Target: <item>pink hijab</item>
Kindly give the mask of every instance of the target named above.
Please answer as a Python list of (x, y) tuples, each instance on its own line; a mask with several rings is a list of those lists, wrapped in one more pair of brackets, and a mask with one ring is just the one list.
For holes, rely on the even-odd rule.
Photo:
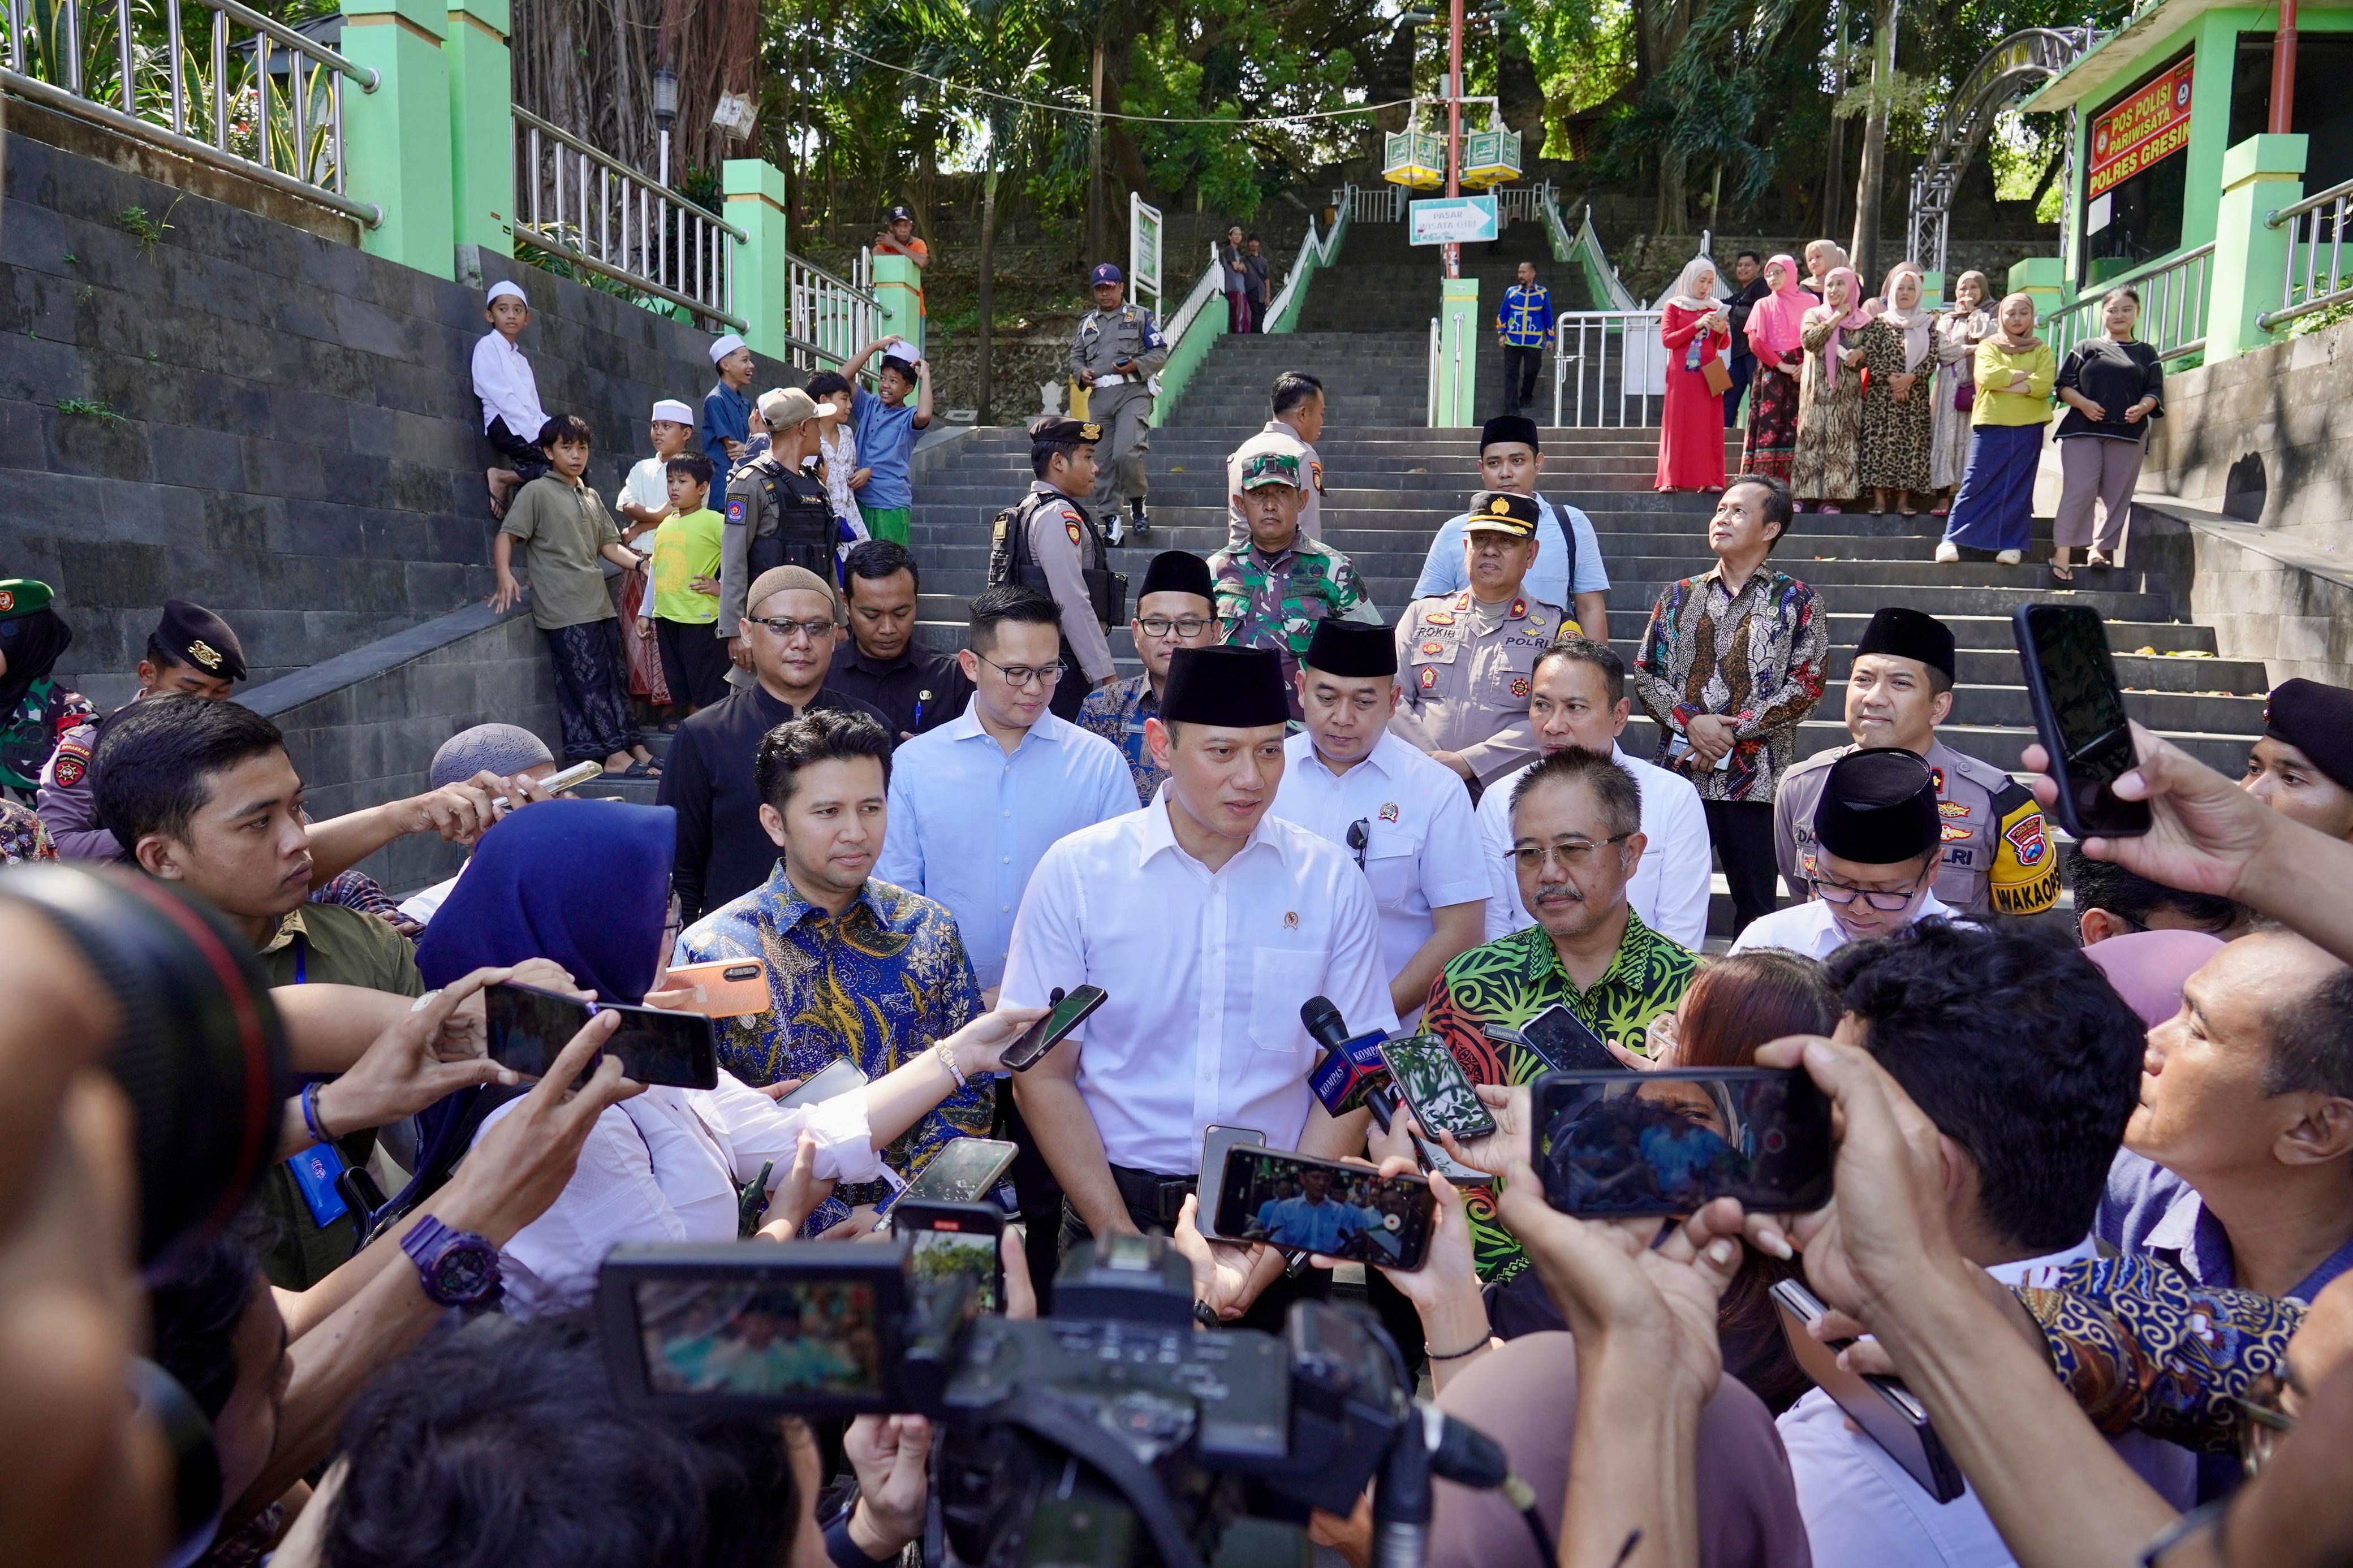
[(2224, 944), (2221, 939), (2203, 932), (2177, 930), (2149, 930), (2113, 937), (2083, 949), (2084, 956), (2103, 971), (2110, 984), (2147, 1026), (2153, 1028), (2174, 1016), (2180, 1010), (2183, 984)]
[(1767, 268), (1778, 266), (1784, 270), (1784, 283), (1753, 306), (1745, 329), (1756, 355), (1765, 364), (1779, 363), (1784, 354), (1801, 346), (1800, 330), (1803, 315), (1815, 302), (1798, 284), (1800, 269), (1792, 257), (1778, 254), (1768, 260)]
[[(1862, 308), (1862, 287), (1859, 276), (1852, 268), (1841, 266), (1831, 270), (1824, 279), (1824, 303), (1818, 308), (1828, 313), (1832, 308), (1826, 302), (1830, 281), (1842, 277), (1847, 280), (1848, 313), (1836, 323), (1843, 331), (1858, 331), (1868, 324), (1871, 318)], [(1834, 333), (1825, 344), (1823, 363), (1826, 390), (1835, 386), (1840, 367), (1839, 352), (1841, 346), (1838, 335)]]

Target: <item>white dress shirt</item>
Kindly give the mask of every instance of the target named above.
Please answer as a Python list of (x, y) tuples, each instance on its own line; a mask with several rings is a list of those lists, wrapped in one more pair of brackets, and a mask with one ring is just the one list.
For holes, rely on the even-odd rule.
[(1002, 982), (1014, 922), (1031, 873), (1051, 844), (1080, 828), (1134, 812), (1134, 785), (1122, 752), (1103, 739), (1047, 711), (1008, 755), (982, 725), (974, 699), (957, 719), (903, 742), (893, 755), (886, 838), (872, 875), (942, 903), (954, 916), (979, 985), (984, 991)]
[[(1610, 583), (1592, 524), (1581, 509), (1565, 503), (1556, 510), (1547, 499), (1538, 494), (1538, 558), (1525, 577), (1524, 591), (1530, 598), (1551, 604), (1575, 616), (1574, 593), (1608, 591)], [(1434, 537), (1414, 590), (1414, 598), (1455, 594), (1469, 586), (1463, 550), (1466, 517), (1459, 516), (1443, 523)], [(1567, 538), (1575, 539), (1574, 575), (1569, 569)], [(1570, 535), (1562, 533), (1564, 515)], [(1599, 637), (1599, 627), (1587, 634)]]
[(473, 387), (482, 405), (482, 428), (487, 432), (494, 419), (504, 418), (510, 432), (524, 442), (534, 443), (547, 420), (537, 394), (534, 375), (527, 359), (503, 333), (492, 330), (477, 342), (470, 359)]
[(1385, 729), (1366, 756), (1343, 774), (1335, 774), (1317, 753), (1312, 735), (1303, 731), (1285, 740), (1285, 770), (1271, 812), (1345, 848), (1351, 825), (1361, 820), (1367, 826), (1363, 865), (1377, 906), (1385, 973), (1393, 980), (1434, 932), (1433, 909), (1484, 900), (1490, 895), (1481, 866), (1478, 826), (1461, 778)]
[[(1611, 760), (1635, 781), (1641, 796), (1641, 830), (1647, 841), (1643, 858), (1627, 886), (1628, 903), (1647, 927), (1690, 951), (1699, 952), (1705, 938), (1712, 883), (1712, 848), (1701, 799), (1690, 782), (1675, 773), (1627, 755), (1612, 742)], [(1490, 884), (1483, 940), (1490, 942), (1535, 923), (1523, 903), (1509, 855), (1514, 840), (1509, 816), (1512, 792), (1532, 763), (1496, 780), (1482, 794), (1476, 814)]]
[[(1824, 961), (1851, 942), (1846, 932), (1836, 921), (1831, 905), (1818, 899), (1769, 912), (1751, 923), (1733, 942), (1729, 951), (1736, 952), (1762, 947), (1780, 948)], [(1957, 911), (1939, 900), (1931, 889), (1908, 924), (1940, 918), (1968, 925), (1976, 923), (1960, 919)]]
[[(1850, 1427), (1840, 1407), (1820, 1387), (1809, 1391), (1777, 1420), (1817, 1568), (2009, 1568), (2015, 1561), (1972, 1489), (1948, 1503), (1938, 1504), (1871, 1436)], [(2111, 1440), (2121, 1458), (2178, 1508), (2186, 1509), (2195, 1498), (2196, 1457), (2184, 1448), (2135, 1432)], [(2090, 1238), (2065, 1252), (1990, 1268), (1986, 1271), (2006, 1286), (2024, 1282), (2034, 1271), (2094, 1257), (2095, 1247)]]
[[(727, 1242), (738, 1237), (740, 1186), (758, 1178), (764, 1162), (772, 1162), (770, 1190), (789, 1173), (803, 1129), (817, 1136), (816, 1176), (852, 1182), (879, 1180), (882, 1166), (871, 1144), (862, 1090), (811, 1106), (786, 1109), (722, 1069), (717, 1088), (706, 1091), (659, 1086), (602, 1111), (585, 1142), (573, 1176), (550, 1209), (507, 1241), (500, 1258), (507, 1312), (523, 1319), (572, 1310), (591, 1300), (603, 1258), (616, 1245), (651, 1242)], [(513, 1109), (512, 1100), (485, 1118), (475, 1142)]]
[(1076, 1080), (1112, 1163), (1172, 1176), (1197, 1173), (1202, 1130), (1213, 1123), (1257, 1128), (1275, 1149), (1295, 1148), (1314, 1100), (1306, 1081), (1317, 1052), (1299, 1019), (1300, 1005), (1317, 994), (1330, 998), (1354, 1032), (1395, 1028), (1371, 887), (1346, 850), (1269, 813), (1237, 853), (1214, 873), (1176, 844), (1166, 784), (1148, 806), (1063, 837), (1039, 863), (1015, 925), (1001, 1005), (1045, 1007), (1051, 987), (1102, 986), (1109, 998), (1060, 1049), (1082, 1045)]

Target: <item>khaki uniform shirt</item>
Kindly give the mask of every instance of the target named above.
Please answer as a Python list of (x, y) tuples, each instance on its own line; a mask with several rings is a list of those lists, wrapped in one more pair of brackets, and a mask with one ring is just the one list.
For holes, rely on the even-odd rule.
[(1081, 321), (1069, 354), (1069, 368), (1074, 378), (1082, 371), (1092, 371), (1100, 378), (1114, 374), (1113, 364), (1124, 357), (1135, 362), (1125, 374), (1137, 383), (1145, 383), (1163, 367), (1168, 356), (1168, 347), (1155, 324), (1152, 314), (1125, 300), (1115, 311), (1091, 310)]
[(776, 531), (783, 523), (765, 480), (775, 475), (783, 489), (802, 499), (823, 496), (822, 488), (804, 476), (785, 470), (781, 460), (765, 452), (734, 468), (728, 480), (724, 502), (719, 509), (723, 515), (721, 583), (716, 626), (722, 638), (739, 636), (739, 622), (748, 613), (744, 602), (751, 584), (749, 561), (753, 542)]
[[(2029, 792), (2002, 769), (1960, 753), (1938, 741), (1926, 752), (1938, 797), (1944, 856), (1933, 889), (1936, 899), (1965, 916), (2036, 914), (2053, 907), (2061, 889), (2056, 858), (2041, 810)], [(1774, 801), (1775, 848), (1779, 869), (1794, 885), (1810, 875), (1815, 849), (1813, 817), (1832, 762), (1857, 748), (1851, 746), (1821, 752), (1789, 769), (1781, 781)]]
[(1043, 480), (1033, 480), (1032, 490), (1044, 496), (1029, 521), (1028, 552), (1046, 579), (1046, 590), (1060, 607), (1063, 635), (1082, 673), (1092, 684), (1117, 672), (1105, 629), (1097, 617), (1082, 574), (1086, 563), (1082, 552), (1088, 523), (1079, 503)]
[(1417, 599), (1407, 608), (1396, 629), (1402, 700), (1389, 727), (1401, 737), (1425, 752), (1451, 751), (1464, 758), (1484, 785), (1540, 754), (1528, 712), (1534, 664), (1570, 619), (1562, 607), (1524, 596), (1514, 599), (1492, 625), (1483, 623), (1472, 594), (1466, 590), (1452, 595)]
[(512, 500), (500, 531), (524, 544), (534, 627), (549, 631), (615, 617), (616, 612), (606, 582), (600, 552), (604, 543), (619, 542), (619, 530), (598, 495), (585, 485), (575, 487), (552, 473), (527, 483)]

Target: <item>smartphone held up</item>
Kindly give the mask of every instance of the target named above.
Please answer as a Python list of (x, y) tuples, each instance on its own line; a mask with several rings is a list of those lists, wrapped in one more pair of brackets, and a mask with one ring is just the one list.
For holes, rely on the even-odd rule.
[(622, 1020), (598, 1054), (621, 1060), (625, 1076), (639, 1083), (710, 1089), (718, 1085), (715, 1037), (709, 1016), (651, 1007), (590, 1002), (526, 985), (506, 983), (490, 986), (483, 992), (488, 1053), (493, 1061), (533, 1078), (544, 1074), (572, 1038), (599, 1013), (618, 1014)]
[(1245, 1143), (1229, 1147), (1219, 1186), (1215, 1229), (1222, 1237), (1242, 1243), (1264, 1243), (1287, 1251), (1317, 1254), (1406, 1271), (1424, 1266), (1435, 1219), (1435, 1198), (1426, 1182), (1417, 1177), (1385, 1177), (1369, 1168)]
[(1718, 1197), (1732, 1196), (1751, 1211), (1776, 1213), (1819, 1208), (1830, 1199), (1833, 1149), (1830, 1101), (1802, 1070), (1745, 1068), (1554, 1073), (1538, 1079), (1532, 1094), (1536, 1161), (1548, 1203), (1560, 1211), (1597, 1218), (1689, 1214)]
[(2124, 698), (2100, 614), (2088, 606), (2030, 603), (2012, 611), (2013, 627), (2036, 728), (2058, 791), (2052, 806), (2061, 825), (2074, 837), (2138, 836), (2149, 832), (2153, 819), (2147, 803), (2124, 801), (2114, 795), (2114, 783), (2137, 763)]

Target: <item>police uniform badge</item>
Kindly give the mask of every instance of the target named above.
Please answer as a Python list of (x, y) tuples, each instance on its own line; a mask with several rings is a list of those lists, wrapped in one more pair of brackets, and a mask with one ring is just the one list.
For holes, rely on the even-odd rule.
[(0, 588), (0, 615), (13, 611), (15, 605), (15, 596), (12, 590)]
[(1324, 467), (1319, 460), (1310, 460), (1310, 471), (1314, 489), (1319, 496), (1324, 492)]
[(1973, 829), (1965, 824), (1950, 821), (1940, 824), (1940, 840), (1945, 843), (1963, 842), (1971, 837)]
[(2031, 868), (2039, 864), (2047, 853), (2048, 841), (2040, 811), (2022, 816), (2005, 829), (2004, 835), (2021, 867)]
[(1100, 423), (1087, 422), (1081, 425), (1079, 439), (1082, 443), (1099, 443), (1103, 437)]
[(223, 659), (220, 653), (201, 639), (192, 639), (185, 650), (192, 660), (209, 672), (217, 673), (222, 667)]
[(1065, 527), (1066, 535), (1074, 546), (1082, 542), (1083, 531), (1079, 522), (1066, 517)]
[(1510, 692), (1514, 698), (1523, 699), (1529, 697), (1531, 689), (1529, 679), (1524, 677), (1514, 677), (1510, 684)]
[(1446, 644), (1431, 639), (1419, 645), (1419, 653), (1427, 658), (1443, 653)]
[(732, 495), (727, 498), (725, 520), (728, 523), (740, 524), (745, 522), (747, 509), (746, 497)]
[(1524, 619), (1527, 613), (1527, 601), (1524, 598), (1515, 598), (1512, 603), (1507, 613), (1507, 619)]
[(1286, 911), (1283, 916), (1282, 922), (1285, 930), (1297, 930), (1300, 923), (1300, 918), (1296, 911)]
[(1970, 808), (1963, 803), (1939, 800), (1937, 808), (1940, 817), (1966, 819), (1971, 816)]
[(60, 743), (52, 763), (52, 776), (57, 787), (70, 789), (79, 784), (86, 773), (90, 752), (83, 742), (68, 741)]
[(1438, 682), (1438, 670), (1433, 667), (1429, 667), (1422, 669), (1419, 683), (1424, 689), (1433, 688)]
[(1455, 618), (1451, 613), (1443, 611), (1431, 611), (1424, 616), (1425, 624), (1430, 626), (1452, 626)]
[(1378, 814), (1379, 819), (1384, 822), (1394, 824), (1399, 820), (1399, 805), (1392, 802), (1383, 804)]

